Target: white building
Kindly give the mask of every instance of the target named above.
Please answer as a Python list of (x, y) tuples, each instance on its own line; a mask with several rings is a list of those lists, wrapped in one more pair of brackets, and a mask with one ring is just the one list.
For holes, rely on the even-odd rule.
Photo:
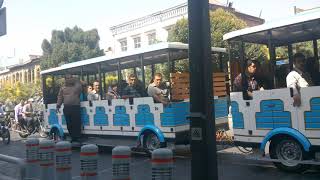
[[(118, 53), (124, 51), (128, 51), (133, 50), (136, 48), (144, 47), (158, 42), (167, 42), (168, 32), (173, 25), (180, 19), (187, 18), (188, 12), (187, 3), (184, 3), (177, 6), (161, 11), (127, 22), (114, 26), (110, 28), (113, 38), (113, 45), (112, 49), (113, 53)], [(265, 21), (259, 18), (238, 12), (233, 8), (232, 9), (232, 4), (228, 6), (224, 6), (216, 0), (209, 0), (209, 6), (210, 10), (221, 8), (232, 12), (238, 17), (244, 20), (250, 26), (261, 24)]]

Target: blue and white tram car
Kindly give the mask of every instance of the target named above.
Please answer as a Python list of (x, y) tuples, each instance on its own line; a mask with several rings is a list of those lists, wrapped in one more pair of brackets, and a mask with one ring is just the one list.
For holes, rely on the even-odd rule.
[[(189, 122), (188, 118), (189, 112), (189, 103), (187, 99), (179, 102), (172, 102), (166, 106), (160, 103), (154, 103), (153, 97), (143, 97), (141, 98), (115, 99), (109, 100), (104, 99), (96, 101), (85, 101), (81, 102), (81, 112), (82, 134), (88, 137), (88, 142), (106, 146), (126, 145), (150, 150), (174, 144), (189, 144)], [(51, 77), (54, 81), (67, 72), (76, 75), (80, 78), (84, 79), (95, 73), (95, 78), (99, 78), (101, 84), (106, 85), (102, 77), (104, 72), (116, 71), (118, 74), (118, 79), (121, 79), (121, 70), (131, 68), (139, 67), (145, 70), (144, 66), (184, 59), (188, 59), (188, 45), (179, 43), (161, 43), (145, 48), (141, 48), (132, 52), (128, 52), (111, 57), (104, 56), (67, 64), (41, 72), (44, 90), (47, 88), (45, 83), (47, 77)], [(60, 114), (56, 112), (56, 103), (45, 101), (50, 97), (44, 92), (44, 115), (46, 131), (57, 138), (62, 138), (67, 132), (66, 122), (62, 110)], [(221, 122), (227, 123), (227, 117), (228, 113), (227, 109), (227, 98), (217, 98), (212, 102), (216, 102), (217, 119)], [(227, 51), (222, 48), (213, 48), (213, 53), (224, 53)], [(145, 83), (145, 75), (142, 70), (142, 82)]]
[[(223, 38), (231, 43), (240, 43), (240, 60), (243, 64), (242, 73), (244, 72), (244, 49), (245, 43), (252, 43), (264, 45), (268, 47), (269, 51), (271, 71), (265, 75), (272, 81), (271, 86), (259, 91), (254, 91), (251, 99), (246, 99), (246, 92), (230, 92), (231, 109), (229, 125), (233, 132), (234, 140), (237, 145), (244, 147), (252, 147), (259, 156), (250, 156), (260, 160), (273, 161), (276, 166), (282, 170), (289, 171), (299, 172), (307, 169), (311, 163), (319, 165), (320, 141), (320, 86), (316, 86), (301, 88), (301, 96), (302, 104), (298, 107), (293, 107), (292, 89), (286, 88), (286, 84), (281, 84), (281, 80), (286, 79), (286, 70), (290, 71), (293, 67), (293, 52), (300, 52), (296, 45), (300, 45), (301, 51), (301, 42), (309, 43), (314, 49), (310, 52), (314, 52), (313, 56), (319, 63), (318, 48), (318, 40), (320, 37), (320, 11), (317, 10), (299, 14), (289, 18), (276, 21), (272, 21), (261, 25), (232, 32), (225, 34)], [(287, 48), (288, 54), (289, 64), (284, 64), (281, 69), (275, 61), (277, 61), (276, 48)], [(285, 77), (276, 77), (282, 74)], [(267, 67), (262, 65), (263, 68)]]

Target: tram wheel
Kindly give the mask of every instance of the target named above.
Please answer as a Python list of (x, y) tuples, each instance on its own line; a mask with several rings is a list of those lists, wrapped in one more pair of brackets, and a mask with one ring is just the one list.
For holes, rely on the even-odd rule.
[(143, 140), (143, 144), (144, 148), (148, 154), (152, 154), (153, 151), (161, 147), (161, 144), (159, 139), (155, 133), (151, 132), (145, 134)]
[(293, 160), (300, 161), (307, 159), (308, 154), (304, 150), (302, 146), (299, 142), (294, 139), (290, 137), (281, 137), (283, 138), (278, 138), (274, 140), (272, 140), (269, 149), (270, 157), (273, 159), (278, 159), (282, 161), (280, 162), (274, 162), (274, 165), (281, 170), (288, 172), (292, 172), (299, 173), (304, 171), (308, 169), (310, 166), (305, 164), (300, 164), (296, 162), (289, 162)]

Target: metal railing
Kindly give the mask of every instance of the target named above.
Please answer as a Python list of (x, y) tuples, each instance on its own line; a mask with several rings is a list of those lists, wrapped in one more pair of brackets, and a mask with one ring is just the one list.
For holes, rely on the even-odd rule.
[(17, 165), (19, 168), (19, 180), (25, 180), (26, 170), (26, 164), (24, 159), (14, 157), (1, 154), (0, 155), (0, 161), (2, 161), (13, 164)]

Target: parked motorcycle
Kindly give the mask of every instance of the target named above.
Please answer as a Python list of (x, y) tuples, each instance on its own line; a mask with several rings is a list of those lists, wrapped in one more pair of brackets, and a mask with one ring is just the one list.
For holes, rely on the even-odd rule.
[(20, 122), (18, 123), (14, 121), (11, 121), (12, 125), (12, 131), (16, 132), (18, 133), (20, 137), (25, 138), (32, 134), (36, 133), (38, 132), (40, 136), (44, 138), (47, 137), (47, 133), (45, 132), (45, 128), (43, 124), (44, 122), (43, 115), (42, 111), (37, 111), (35, 112), (34, 112), (32, 117), (31, 118), (29, 125), (27, 127), (27, 123), (22, 123)]

